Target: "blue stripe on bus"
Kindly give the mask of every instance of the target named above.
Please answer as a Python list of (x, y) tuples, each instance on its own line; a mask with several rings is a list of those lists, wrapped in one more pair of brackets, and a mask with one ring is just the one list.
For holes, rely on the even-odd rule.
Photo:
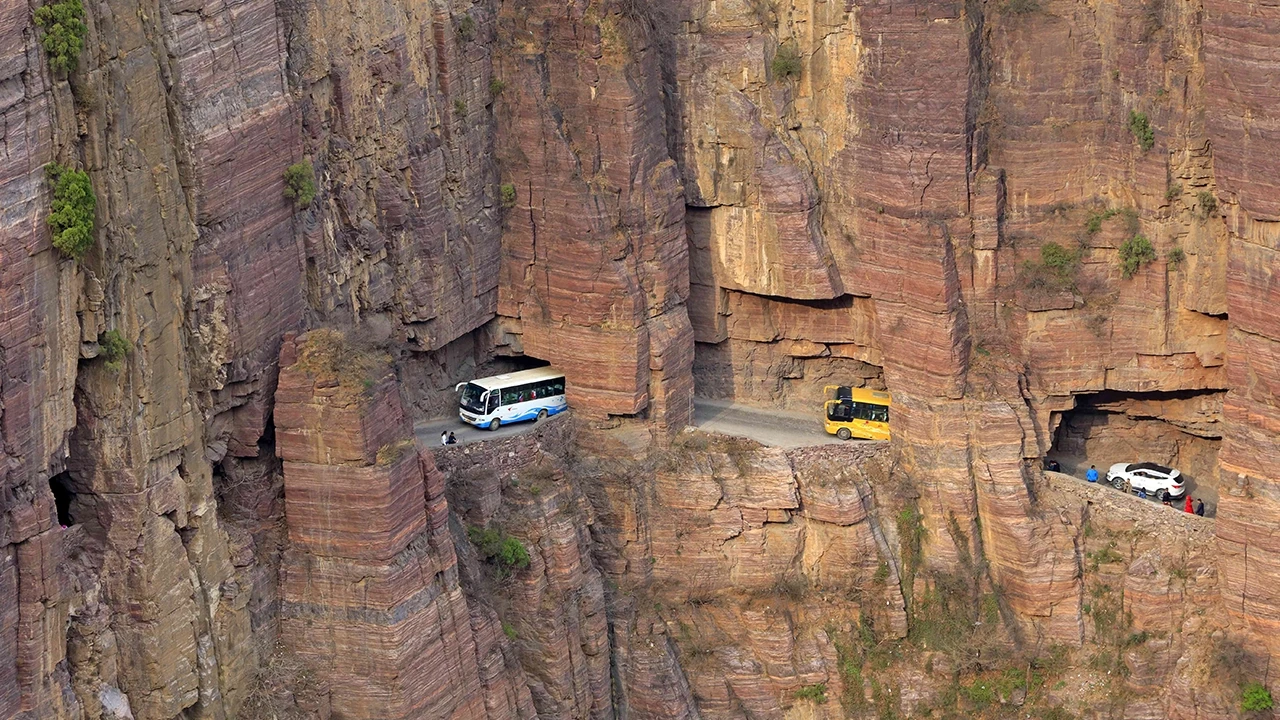
[[(506, 424), (536, 419), (538, 412), (544, 409), (550, 417), (568, 409), (567, 405), (562, 406), (545, 406), (532, 409), (518, 416), (512, 418), (506, 419), (499, 418), (501, 424)], [(474, 422), (469, 422), (464, 418), (460, 417), (463, 421), (478, 427), (487, 427), (490, 422), (479, 418)]]

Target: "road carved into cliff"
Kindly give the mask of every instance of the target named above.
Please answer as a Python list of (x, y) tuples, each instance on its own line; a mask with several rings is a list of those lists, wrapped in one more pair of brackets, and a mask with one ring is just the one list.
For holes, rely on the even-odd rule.
[[(692, 426), (704, 431), (749, 438), (767, 447), (794, 448), (846, 442), (824, 432), (820, 412), (806, 413), (748, 406), (727, 401), (700, 398), (696, 401)], [(536, 422), (525, 422), (502, 426), (494, 431), (474, 427), (463, 422), (455, 416), (422, 421), (415, 425), (415, 433), (419, 441), (428, 446), (439, 446), (441, 432), (453, 432), (459, 443), (464, 445), (483, 441), (510, 437), (526, 433), (538, 426)], [(873, 441), (850, 440), (851, 444)]]
[(693, 425), (701, 430), (728, 435), (747, 437), (766, 446), (788, 448), (812, 446), (845, 442), (873, 442), (857, 440), (842, 441), (824, 431), (820, 412), (805, 413), (753, 407), (721, 400), (698, 398), (695, 402)]

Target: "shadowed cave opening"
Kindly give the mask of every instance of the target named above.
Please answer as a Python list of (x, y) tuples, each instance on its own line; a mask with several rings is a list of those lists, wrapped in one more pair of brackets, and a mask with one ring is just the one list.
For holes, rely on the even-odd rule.
[(842, 385), (880, 390), (886, 390), (882, 367), (851, 357), (834, 356), (828, 345), (790, 341), (759, 342), (729, 338), (719, 343), (696, 343), (694, 367), (695, 394), (702, 398), (725, 400), (762, 407), (780, 407), (790, 411), (822, 413), (826, 385)]
[(1219, 483), (1217, 458), (1221, 440), (1222, 404), (1225, 390), (1194, 390), (1163, 392), (1127, 392), (1108, 390), (1075, 396), (1075, 408), (1053, 414), (1053, 444), (1045, 459), (1059, 462), (1063, 471), (1081, 478), (1092, 463), (1104, 478), (1108, 467), (1114, 463), (1154, 462), (1177, 468), (1185, 476), (1191, 495), (1205, 501), (1208, 515), (1216, 508)]
[(49, 485), (55, 500), (55, 504), (58, 521), (63, 526), (69, 527), (74, 524), (70, 510), (76, 493), (71, 489), (71, 478), (68, 472), (64, 472), (49, 478)]
[(523, 354), (511, 354), (509, 355), (496, 355), (489, 361), (477, 367), (475, 377), (482, 377), (550, 366), (550, 361)]

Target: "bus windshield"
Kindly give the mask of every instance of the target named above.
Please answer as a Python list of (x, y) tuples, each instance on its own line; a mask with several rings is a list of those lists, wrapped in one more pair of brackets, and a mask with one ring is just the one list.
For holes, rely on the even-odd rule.
[(464, 408), (474, 413), (485, 414), (485, 408), (481, 400), (483, 394), (486, 390), (480, 386), (473, 383), (467, 383), (461, 392), (460, 401), (460, 405)]

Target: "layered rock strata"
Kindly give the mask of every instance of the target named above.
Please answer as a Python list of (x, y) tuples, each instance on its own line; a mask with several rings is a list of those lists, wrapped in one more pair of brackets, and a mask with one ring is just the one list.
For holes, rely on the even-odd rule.
[(636, 511), (628, 512), (617, 503), (627, 497), (622, 487), (602, 478), (609, 495), (592, 494), (593, 501), (611, 521), (622, 523), (607, 545), (629, 564), (620, 581), (638, 595), (637, 630), (655, 626), (676, 652), (700, 716), (713, 718), (780, 717), (800, 688), (822, 683), (834, 697), (843, 694), (848, 677), (838, 669), (837, 632), (862, 623), (876, 628), (881, 638), (892, 640), (906, 635), (907, 624), (900, 582), (902, 571), (892, 521), (900, 506), (876, 498), (872, 488), (888, 481), (887, 447), (854, 445), (781, 451), (730, 437), (682, 435), (660, 460), (652, 484), (630, 499)]
[(502, 3), (497, 18), (499, 37), (511, 38), (496, 60), (503, 93), (496, 99), (498, 120), (507, 130), (498, 149), (505, 185), (515, 193), (506, 212), (498, 313), (519, 320), (511, 328), (523, 353), (553, 362), (570, 374), (569, 403), (594, 416), (650, 414), (661, 426), (682, 427), (691, 414), (693, 334), (684, 305), (688, 292), (688, 256), (678, 169), (669, 152), (661, 88), (650, 80), (661, 75), (659, 48), (653, 43), (654, 29), (637, 5), (609, 0), (566, 7), (552, 0), (529, 3)]
[[(707, 393), (761, 403), (814, 408), (823, 383), (848, 382), (895, 391), (896, 476), (924, 510), (924, 563), (943, 575), (985, 556), (1027, 640), (1091, 642), (1077, 525), (1040, 494), (1032, 467), (1087, 395), (1225, 394), (1219, 425), (1221, 585), (1181, 591), (1160, 572), (1133, 569), (1133, 598), (1168, 605), (1222, 589), (1233, 625), (1210, 628), (1245, 644), (1250, 672), (1277, 656), (1280, 503), (1273, 447), (1280, 425), (1273, 268), (1280, 264), (1274, 167), (1274, 8), (1257, 2), (967, 3), (626, 2), (325, 5), (252, 2), (204, 7), (109, 0), (89, 6), (86, 48), (69, 77), (50, 72), (28, 3), (0, 2), (0, 449), (0, 716), (234, 717), (275, 631), (273, 410), (280, 339), (310, 319), (358, 319), (369, 338), (409, 351), (439, 353), (458, 368), (494, 348), (555, 361), (575, 375), (573, 403), (587, 416), (646, 414), (669, 431), (686, 421), (694, 378)], [(697, 697), (728, 713), (728, 695), (681, 674), (680, 626), (625, 592), (601, 591), (592, 563), (613, 577), (672, 580), (640, 529), (660, 503), (621, 479), (598, 483), (586, 522), (567, 489), (513, 499), (542, 563), (520, 597), (549, 606), (582, 596), (574, 611), (530, 614), (527, 663), (554, 658), (528, 701), (512, 680), (494, 708), (601, 715), (601, 606), (622, 682), (616, 707), (691, 717)], [(50, 199), (41, 167), (50, 160), (88, 169), (98, 194), (96, 246), (78, 263), (52, 249), (45, 225)], [(1197, 650), (1172, 642), (1131, 663), (1134, 677), (1152, 679), (1174, 667), (1173, 704), (1145, 696), (1134, 713), (1225, 713), (1235, 700), (1201, 692)], [(446, 588), (449, 563), (437, 510), (422, 509), (423, 527), (389, 494), (376, 512), (393, 558), (417, 548), (431, 557), (424, 586)], [(770, 698), (792, 686), (752, 680), (777, 661), (788, 679), (818, 677), (783, 653), (753, 652), (737, 683), (758, 712), (782, 711)], [(494, 614), (471, 604), (451, 616), (498, 678), (511, 664)], [(324, 507), (298, 505), (298, 548), (311, 547), (335, 578), (369, 561), (306, 525), (324, 519)], [(418, 483), (438, 502), (426, 462), (379, 465), (376, 453), (343, 460), (390, 493)], [(782, 473), (768, 474), (769, 505), (737, 505), (769, 538), (804, 501), (778, 499)], [(283, 196), (283, 168), (306, 158), (317, 172), (318, 198), (300, 209)], [(249, 529), (223, 523), (242, 482), (261, 484)], [(113, 329), (129, 346), (119, 370), (107, 366), (97, 339)], [(1155, 254), (1127, 277), (1120, 260), (1138, 234)], [(389, 590), (386, 608), (400, 601), (405, 581), (370, 566)], [(306, 482), (334, 482), (340, 471), (315, 461)], [(1181, 423), (1183, 411), (1166, 405), (1137, 411)], [(732, 571), (754, 583), (765, 574), (741, 562)], [(421, 689), (390, 689), (425, 708)], [(686, 553), (659, 529), (655, 543)]]
[(316, 331), (297, 338), (287, 337), (281, 355), (281, 378), (276, 394), (277, 451), (284, 462), (286, 513), (291, 543), (281, 565), (281, 635), (287, 647), (316, 667), (330, 688), (333, 713), (352, 718), (513, 718), (534, 716), (525, 677), (493, 617), (470, 608), (459, 583), (442, 477), (428, 451), (417, 448), (390, 369), (383, 359), (361, 356), (348, 349), (342, 336), (332, 331)]
[(1227, 340), (1228, 393), (1223, 408), (1225, 430), (1220, 459), (1224, 489), (1219, 514), (1218, 534), (1223, 555), (1224, 600), (1234, 616), (1243, 622), (1259, 667), (1280, 657), (1280, 534), (1280, 459), (1274, 451), (1280, 432), (1280, 321), (1272, 309), (1280, 294), (1276, 271), (1280, 264), (1280, 207), (1276, 203), (1274, 165), (1276, 146), (1274, 113), (1261, 111), (1280, 101), (1276, 87), (1267, 80), (1278, 64), (1271, 38), (1280, 25), (1275, 9), (1249, 3), (1215, 2), (1206, 3), (1205, 43), (1209, 130), (1215, 149), (1215, 170), (1224, 194), (1229, 235), (1226, 304), (1231, 326)]
[[(469, 535), (483, 528), (515, 538), (529, 553), (528, 567), (504, 569), (482, 564), (466, 541), (462, 546), (464, 578), (469, 595), (494, 605), (523, 665), (538, 718), (616, 718), (613, 645), (605, 581), (595, 559), (592, 534), (595, 519), (579, 485), (566, 475), (562, 459), (570, 454), (575, 432), (570, 417), (552, 418), (528, 435), (442, 450), (439, 465), (445, 475), (449, 497)], [(632, 683), (625, 674), (618, 681), (625, 687)]]

